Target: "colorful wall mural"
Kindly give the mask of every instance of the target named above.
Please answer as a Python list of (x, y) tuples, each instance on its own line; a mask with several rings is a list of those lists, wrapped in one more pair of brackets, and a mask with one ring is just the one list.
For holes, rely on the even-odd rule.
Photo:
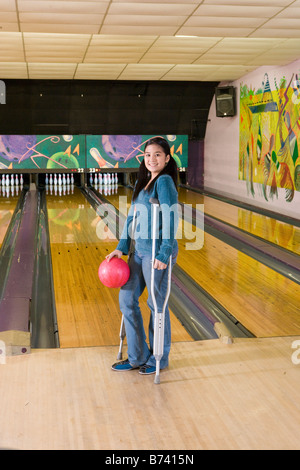
[[(149, 135), (87, 135), (86, 141), (87, 155), (87, 160), (86, 164), (87, 168), (138, 168), (143, 157), (143, 150), (145, 142), (155, 135)], [(172, 154), (179, 168), (188, 166), (188, 135), (162, 135), (169, 143)]]
[(300, 117), (299, 113), (300, 99), (300, 81), (297, 74), (291, 74), (291, 76), (270, 79), (265, 73), (261, 86), (256, 90), (247, 84), (240, 83), (240, 127), (239, 158), (239, 179), (246, 181), (248, 194), (255, 195), (255, 183), (259, 183), (259, 187), (266, 201), (278, 198), (279, 188), (285, 188), (285, 201), (290, 202), (294, 199), (295, 191), (300, 191), (300, 156), (299, 152), (300, 138)]
[[(143, 154), (143, 147), (145, 143), (152, 135), (26, 135), (0, 135), (0, 171), (17, 170), (49, 171), (86, 170), (107, 168), (137, 168), (140, 164)], [(179, 168), (188, 166), (188, 135), (164, 135), (170, 144), (171, 152)]]
[(81, 168), (85, 168), (85, 135), (76, 136), (66, 135), (0, 135), (0, 170), (38, 170), (48, 169), (52, 171), (57, 170), (61, 171)]

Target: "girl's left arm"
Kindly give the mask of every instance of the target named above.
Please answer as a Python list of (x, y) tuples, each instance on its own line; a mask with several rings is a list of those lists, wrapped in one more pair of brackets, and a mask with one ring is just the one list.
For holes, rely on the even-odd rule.
[(157, 179), (157, 194), (160, 205), (160, 209), (162, 217), (162, 242), (159, 251), (156, 255), (156, 260), (157, 260), (167, 265), (169, 258), (172, 253), (175, 241), (179, 218), (178, 211), (178, 194), (172, 178), (168, 175), (163, 175)]

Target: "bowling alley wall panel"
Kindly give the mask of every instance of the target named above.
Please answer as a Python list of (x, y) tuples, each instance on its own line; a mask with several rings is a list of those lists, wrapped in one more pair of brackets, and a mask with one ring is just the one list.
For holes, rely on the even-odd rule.
[[(84, 171), (107, 169), (138, 168), (142, 160), (144, 144), (147, 140), (156, 135), (0, 135), (0, 171), (27, 171), (36, 172), (45, 171), (49, 172)], [(161, 135), (169, 142), (171, 153), (177, 164), (178, 168), (186, 168), (188, 164), (188, 135)]]

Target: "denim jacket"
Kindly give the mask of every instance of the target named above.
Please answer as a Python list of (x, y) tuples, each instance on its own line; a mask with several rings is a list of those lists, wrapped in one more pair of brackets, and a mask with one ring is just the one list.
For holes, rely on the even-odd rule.
[(155, 198), (159, 200), (160, 205), (156, 245), (155, 258), (167, 265), (170, 255), (178, 252), (178, 244), (175, 238), (178, 226), (178, 194), (172, 178), (168, 175), (164, 174), (157, 179), (154, 186), (150, 192), (146, 190), (141, 190), (136, 200), (131, 205), (117, 248), (126, 255), (129, 253), (132, 240), (131, 235), (131, 228), (135, 209), (136, 211), (136, 227), (134, 237), (135, 251), (142, 255), (152, 255), (152, 230), (153, 224), (150, 198)]

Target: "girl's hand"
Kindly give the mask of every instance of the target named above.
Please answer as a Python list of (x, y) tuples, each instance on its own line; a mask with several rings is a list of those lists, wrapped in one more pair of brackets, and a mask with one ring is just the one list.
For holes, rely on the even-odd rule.
[(121, 258), (123, 255), (122, 251), (118, 250), (115, 250), (109, 254), (104, 258), (108, 259), (106, 260), (109, 261), (114, 257), (116, 257)]
[(154, 261), (154, 266), (153, 264), (154, 269), (162, 270), (166, 269), (167, 265), (160, 261), (156, 259)]

